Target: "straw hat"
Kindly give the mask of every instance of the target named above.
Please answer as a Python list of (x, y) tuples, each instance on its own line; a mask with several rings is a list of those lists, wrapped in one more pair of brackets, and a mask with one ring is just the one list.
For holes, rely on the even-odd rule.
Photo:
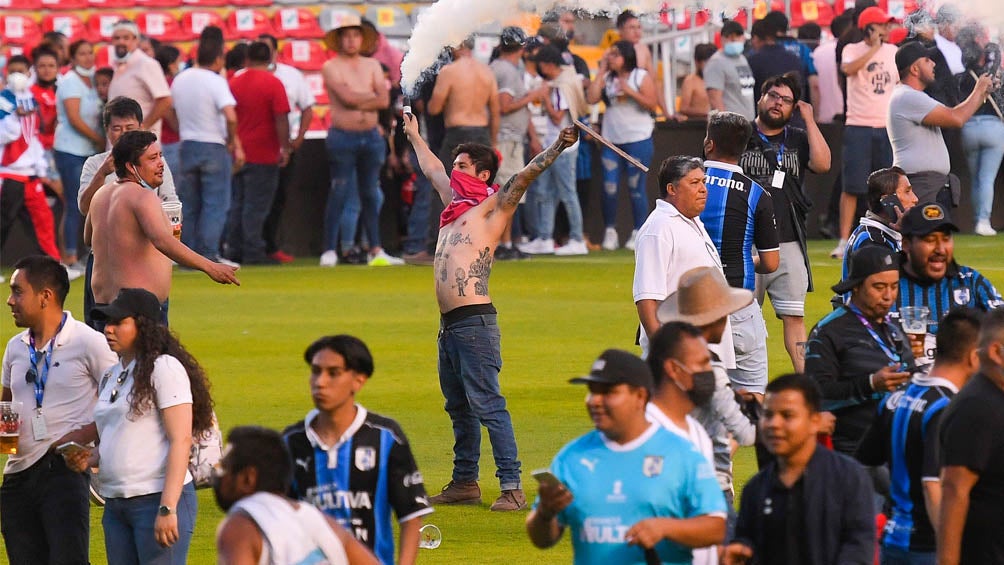
[(753, 293), (749, 290), (730, 287), (722, 272), (718, 268), (706, 267), (698, 267), (685, 272), (679, 279), (678, 290), (665, 299), (658, 308), (657, 315), (659, 323), (667, 323), (673, 321), (684, 321), (699, 327), (710, 324), (753, 303)]
[(378, 42), (378, 35), (376, 29), (371, 26), (364, 26), (361, 18), (358, 14), (346, 13), (336, 22), (331, 23), (338, 27), (331, 27), (325, 30), (325, 35), (323, 41), (327, 48), (340, 54), (341, 50), (339, 38), (341, 31), (350, 28), (355, 28), (360, 30), (363, 35), (363, 43), (360, 49), (360, 53), (370, 53), (374, 51)]

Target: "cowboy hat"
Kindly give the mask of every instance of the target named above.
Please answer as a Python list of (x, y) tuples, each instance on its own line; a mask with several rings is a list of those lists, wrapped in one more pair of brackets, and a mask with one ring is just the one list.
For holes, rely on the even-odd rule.
[(673, 321), (683, 321), (699, 327), (710, 324), (753, 303), (753, 293), (749, 290), (730, 287), (722, 272), (718, 268), (708, 267), (698, 267), (685, 272), (679, 279), (678, 290), (665, 299), (657, 309), (657, 318), (660, 323), (667, 323)]
[(326, 27), (323, 42), (328, 49), (340, 53), (341, 49), (339, 38), (341, 31), (347, 29), (352, 28), (359, 29), (363, 35), (363, 43), (360, 49), (360, 53), (370, 53), (374, 51), (378, 42), (378, 33), (374, 27), (363, 25), (362, 18), (357, 14), (347, 13), (329, 23)]

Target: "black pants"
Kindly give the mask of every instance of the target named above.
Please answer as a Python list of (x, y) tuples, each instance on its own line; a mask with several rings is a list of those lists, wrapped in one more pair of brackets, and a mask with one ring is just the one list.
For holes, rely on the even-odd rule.
[(88, 564), (89, 517), (88, 479), (86, 475), (69, 470), (61, 456), (48, 452), (42, 459), (26, 470), (6, 475), (0, 489), (0, 525), (10, 565), (84, 565)]

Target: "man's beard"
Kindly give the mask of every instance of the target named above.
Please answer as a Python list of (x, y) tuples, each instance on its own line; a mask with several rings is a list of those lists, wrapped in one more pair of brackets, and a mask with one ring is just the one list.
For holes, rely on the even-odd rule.
[(115, 54), (118, 59), (124, 59), (129, 53), (129, 49), (125, 46), (119, 45), (115, 47)]
[(780, 118), (773, 117), (770, 113), (770, 109), (763, 109), (758, 112), (758, 117), (761, 123), (771, 129), (783, 128), (788, 123), (790, 118), (784, 117), (783, 110)]

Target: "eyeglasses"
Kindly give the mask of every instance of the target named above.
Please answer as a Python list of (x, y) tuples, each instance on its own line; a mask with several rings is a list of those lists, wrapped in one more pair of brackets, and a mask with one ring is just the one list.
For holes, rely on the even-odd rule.
[(793, 105), (795, 101), (794, 98), (787, 96), (783, 96), (773, 91), (768, 91), (765, 96), (768, 100), (772, 102), (780, 101), (789, 106)]
[(129, 371), (124, 369), (116, 379), (115, 386), (110, 394), (109, 398), (109, 402), (113, 403), (117, 400), (119, 393), (119, 388), (128, 377)]

